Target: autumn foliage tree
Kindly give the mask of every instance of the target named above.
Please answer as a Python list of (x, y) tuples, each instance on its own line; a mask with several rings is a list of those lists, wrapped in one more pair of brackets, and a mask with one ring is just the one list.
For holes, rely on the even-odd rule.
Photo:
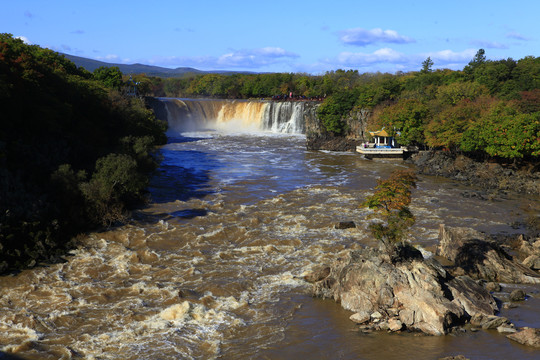
[(416, 187), (417, 177), (413, 171), (394, 171), (388, 179), (383, 180), (379, 179), (378, 184), (375, 188), (375, 192), (364, 201), (363, 205), (375, 211), (371, 217), (375, 217), (377, 221), (371, 223), (369, 227), (374, 237), (380, 241), (390, 255), (394, 252), (396, 244), (404, 241), (408, 229), (414, 224), (415, 220), (414, 216), (408, 207), (411, 201), (411, 189)]

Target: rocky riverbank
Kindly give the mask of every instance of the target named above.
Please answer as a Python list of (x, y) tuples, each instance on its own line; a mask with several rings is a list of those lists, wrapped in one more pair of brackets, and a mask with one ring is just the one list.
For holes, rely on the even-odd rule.
[(356, 147), (365, 141), (365, 133), (366, 125), (369, 114), (369, 110), (355, 110), (350, 113), (348, 117), (344, 120), (346, 124), (346, 134), (337, 136), (332, 133), (327, 131), (322, 123), (316, 116), (305, 118), (306, 142), (306, 149), (311, 150), (346, 151), (349, 152), (355, 151)]
[(504, 166), (500, 163), (488, 161), (476, 161), (463, 155), (454, 155), (448, 152), (436, 151), (422, 151), (410, 157), (407, 161), (416, 165), (418, 173), (429, 175), (435, 175), (462, 181), (468, 184), (480, 187), (487, 190), (500, 190), (504, 191), (509, 190), (527, 194), (540, 195), (540, 161), (535, 164), (531, 163), (526, 166), (517, 167), (508, 165)]
[(406, 257), (399, 261), (393, 263), (384, 250), (372, 249), (363, 249), (350, 252), (347, 256), (336, 260), (332, 266), (325, 268), (319, 280), (314, 283), (313, 290), (315, 297), (331, 298), (340, 303), (343, 308), (354, 312), (350, 320), (363, 325), (363, 330), (418, 331), (432, 335), (442, 335), (448, 333), (453, 328), (464, 324), (474, 316), (482, 315), (488, 318), (497, 312), (497, 303), (489, 292), (467, 276), (453, 277), (435, 259), (424, 259), (420, 256)]
[[(526, 294), (510, 294), (507, 299), (496, 299), (492, 293), (501, 291), (499, 282), (540, 284), (540, 276), (536, 261), (540, 259), (540, 238), (526, 239), (522, 236), (509, 243), (501, 244), (473, 230), (462, 228), (448, 228), (441, 224), (437, 254), (440, 259), (444, 258), (445, 266), (434, 257), (425, 259), (420, 252), (410, 245), (399, 245), (392, 255), (381, 249), (367, 248), (346, 253), (327, 266), (321, 266), (306, 276), (305, 280), (313, 284), (313, 296), (333, 299), (344, 308), (354, 312), (350, 319), (358, 324), (361, 331), (383, 330), (392, 332), (415, 331), (430, 335), (443, 335), (451, 332), (484, 329), (496, 329), (513, 340), (534, 346), (539, 342), (539, 332), (535, 329), (517, 329), (507, 318), (497, 316), (501, 306), (508, 302), (521, 301), (526, 298)], [(522, 341), (520, 333), (527, 339)]]

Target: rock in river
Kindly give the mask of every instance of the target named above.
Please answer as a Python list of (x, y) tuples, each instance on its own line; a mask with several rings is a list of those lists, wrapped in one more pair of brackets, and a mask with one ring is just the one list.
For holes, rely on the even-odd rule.
[[(313, 283), (313, 292), (315, 296), (335, 299), (344, 308), (360, 314), (381, 314), (376, 322), (389, 324), (388, 328), (395, 331), (405, 329), (420, 331), (432, 335), (445, 335), (452, 327), (464, 324), (475, 314), (492, 315), (497, 311), (496, 302), (490, 293), (468, 276), (453, 277), (434, 259), (425, 260), (420, 256), (412, 256), (408, 258), (401, 256), (392, 260), (387, 253), (378, 249), (367, 248), (348, 252), (346, 256), (335, 261), (326, 277)], [(414, 253), (414, 251), (396, 251), (400, 254)], [(370, 321), (375, 322), (373, 315)]]
[(524, 345), (540, 348), (540, 329), (530, 328), (524, 328), (520, 331), (506, 336), (509, 337), (508, 338)]
[(540, 273), (525, 266), (508, 254), (503, 248), (493, 241), (489, 241), (483, 234), (468, 228), (450, 227), (441, 224), (439, 231), (439, 243), (436, 254), (446, 258), (454, 263), (457, 268), (461, 268), (463, 272), (475, 279), (482, 279), (488, 281), (511, 283), (530, 283), (535, 284), (540, 283)]

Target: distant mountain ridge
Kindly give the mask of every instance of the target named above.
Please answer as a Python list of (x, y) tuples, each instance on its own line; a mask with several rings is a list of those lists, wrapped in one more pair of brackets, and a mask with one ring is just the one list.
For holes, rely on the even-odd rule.
[(251, 72), (239, 71), (227, 71), (223, 70), (209, 71), (204, 71), (189, 67), (179, 67), (174, 69), (135, 63), (137, 64), (123, 64), (109, 63), (92, 59), (72, 55), (63, 53), (66, 58), (70, 60), (78, 66), (82, 67), (91, 72), (100, 67), (118, 67), (123, 74), (146, 74), (147, 76), (166, 77), (180, 77), (188, 73), (195, 74), (206, 74), (210, 73), (227, 74), (241, 73), (245, 74)]

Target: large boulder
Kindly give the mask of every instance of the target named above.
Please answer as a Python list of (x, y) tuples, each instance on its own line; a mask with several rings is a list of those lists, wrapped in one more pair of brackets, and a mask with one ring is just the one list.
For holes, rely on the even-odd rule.
[(461, 269), (468, 275), (475, 279), (480, 279), (488, 281), (510, 283), (540, 283), (540, 273), (525, 266), (511, 256), (500, 246), (496, 243), (487, 239), (484, 235), (478, 232), (467, 228), (451, 227), (447, 227), (441, 223), (439, 231), (439, 243), (436, 252), (437, 255), (444, 257), (454, 263), (457, 268)]
[(397, 251), (402, 257), (392, 258), (382, 250), (368, 248), (360, 250), (348, 252), (346, 256), (335, 261), (326, 277), (313, 284), (313, 295), (324, 298), (331, 298), (340, 303), (343, 308), (361, 314), (355, 318), (364, 320), (367, 314), (371, 314), (371, 321), (395, 331), (403, 329), (414, 330), (433, 335), (442, 335), (448, 332), (452, 327), (463, 324), (475, 314), (493, 315), (498, 309), (494, 298), (483, 288), (467, 276), (451, 277), (437, 261), (430, 259), (425, 260), (415, 255), (407, 259), (403, 254), (415, 254), (415, 251)]
[(524, 328), (520, 331), (506, 336), (509, 337), (508, 338), (517, 342), (524, 345), (540, 348), (540, 329), (530, 328)]
[(513, 245), (513, 249), (517, 252), (520, 259), (523, 265), (531, 269), (536, 271), (540, 270), (540, 238), (533, 238), (527, 239), (521, 234), (516, 240)]
[(468, 242), (473, 240), (484, 241), (486, 240), (486, 236), (482, 233), (470, 228), (460, 227), (448, 227), (441, 223), (439, 226), (438, 246), (436, 250), (436, 254), (445, 258), (451, 261), (455, 261), (463, 246)]

